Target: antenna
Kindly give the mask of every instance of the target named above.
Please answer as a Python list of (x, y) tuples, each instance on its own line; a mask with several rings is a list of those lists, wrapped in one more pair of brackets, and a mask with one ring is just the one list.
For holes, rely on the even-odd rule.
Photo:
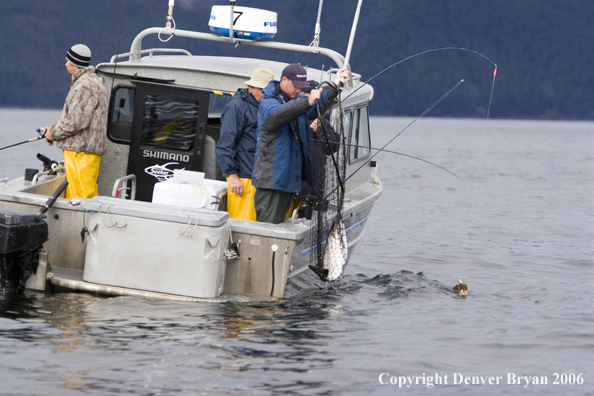
[(318, 48), (319, 44), (319, 40), (321, 29), (320, 21), (323, 5), (323, 0), (319, 0), (319, 6), (316, 24), (315, 26), (314, 37), (313, 41), (310, 43), (310, 47)]
[(353, 43), (356, 31), (361, 8), (363, 0), (359, 0), (355, 14), (353, 23), (346, 54), (345, 59), (345, 69), (348, 68), (350, 69), (349, 61)]
[(169, 0), (168, 5), (169, 6), (168, 10), (168, 14), (166, 18), (166, 24), (164, 28), (159, 31), (158, 35), (158, 39), (162, 42), (166, 42), (170, 40), (175, 34), (173, 31), (167, 39), (163, 39), (161, 38), (161, 34), (164, 30), (168, 29), (172, 29), (175, 30), (176, 26), (175, 21), (172, 15), (173, 13), (173, 9), (175, 0)]
[(169, 0), (168, 5), (169, 6), (168, 11), (168, 15), (166, 18), (166, 26), (167, 28), (171, 28), (171, 22), (175, 23), (173, 20), (172, 13), (173, 15), (173, 9), (175, 0)]

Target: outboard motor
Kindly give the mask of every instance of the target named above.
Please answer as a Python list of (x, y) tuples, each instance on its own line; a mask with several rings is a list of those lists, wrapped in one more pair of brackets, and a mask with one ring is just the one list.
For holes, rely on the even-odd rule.
[(37, 269), (40, 251), (43, 245), (48, 239), (48, 226), (44, 219), (44, 214), (66, 188), (68, 182), (64, 181), (43, 206), (38, 214), (20, 210), (0, 210), (0, 283), (2, 284), (4, 296), (20, 294), (25, 290), (25, 284), (27, 280)]
[(48, 239), (48, 225), (40, 215), (20, 210), (5, 210), (0, 212), (0, 278), (2, 282), (4, 295), (21, 294), (24, 290), (26, 281), (37, 268), (39, 253), (42, 246)]

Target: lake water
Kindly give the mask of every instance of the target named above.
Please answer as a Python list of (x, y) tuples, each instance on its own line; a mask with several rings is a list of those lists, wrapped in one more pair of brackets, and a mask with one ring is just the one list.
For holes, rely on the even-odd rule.
[[(385, 193), (377, 203), (341, 284), (295, 299), (273, 302), (197, 304), (125, 297), (105, 298), (82, 294), (48, 294), (29, 292), (17, 300), (0, 300), (0, 395), (171, 395), (376, 395), (514, 394), (594, 395), (594, 123), (499, 120), (426, 119), (417, 121), (387, 148), (433, 162), (456, 174), (460, 179), (430, 164), (395, 154), (381, 153), (376, 158)], [(0, 147), (34, 136), (34, 128), (54, 122), (60, 111), (1, 110)], [(38, 152), (60, 160), (60, 151), (37, 142), (0, 152), (0, 177), (21, 176), (24, 167), (40, 167), (34, 155)], [(373, 147), (381, 147), (413, 119), (372, 117)], [(461, 278), (471, 290), (464, 299), (449, 292)]]

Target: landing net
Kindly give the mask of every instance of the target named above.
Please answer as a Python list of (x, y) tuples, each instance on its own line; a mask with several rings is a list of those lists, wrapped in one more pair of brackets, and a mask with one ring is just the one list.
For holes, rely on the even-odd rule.
[[(344, 116), (339, 95), (336, 100), (323, 106), (318, 106), (316, 113), (321, 120), (321, 124), (316, 134), (310, 129), (311, 138), (309, 147), (312, 159), (313, 181), (310, 193), (316, 198), (311, 198), (308, 204), (312, 209), (312, 228), (310, 236), (311, 247), (310, 260), (310, 266), (319, 268), (323, 268), (324, 250), (330, 230), (335, 222), (342, 220), (342, 213), (345, 190), (344, 185), (346, 162), (346, 143)], [(323, 87), (327, 89), (337, 89), (334, 87)]]

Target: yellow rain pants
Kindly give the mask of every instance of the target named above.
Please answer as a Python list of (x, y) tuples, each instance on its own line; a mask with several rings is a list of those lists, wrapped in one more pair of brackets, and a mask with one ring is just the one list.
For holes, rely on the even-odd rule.
[(82, 152), (78, 152), (67, 150), (63, 150), (67, 181), (69, 182), (68, 186), (66, 190), (65, 198), (69, 199), (78, 198), (92, 198), (98, 194), (98, 190), (97, 181), (100, 169), (101, 156)]
[(287, 220), (291, 218), (293, 214), (294, 210), (304, 205), (305, 203), (305, 202), (300, 200), (297, 198), (295, 198), (292, 203), (286, 218), (285, 220)]
[(256, 214), (254, 204), (254, 196), (256, 189), (255, 187), (251, 185), (251, 179), (247, 178), (239, 178), (243, 186), (243, 192), (241, 196), (231, 192), (228, 177), (227, 179), (228, 190), (227, 199), (227, 209), (230, 218), (233, 218), (245, 220), (256, 221)]

